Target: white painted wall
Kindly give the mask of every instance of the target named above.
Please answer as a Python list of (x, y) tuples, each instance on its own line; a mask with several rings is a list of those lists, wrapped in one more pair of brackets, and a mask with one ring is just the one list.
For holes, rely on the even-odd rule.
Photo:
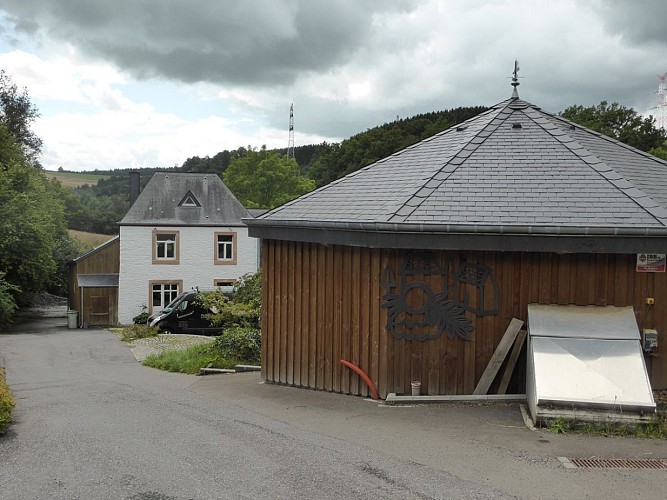
[[(184, 227), (162, 226), (120, 226), (120, 262), (118, 315), (120, 324), (132, 324), (132, 318), (141, 313), (142, 305), (150, 306), (150, 293), (149, 282), (156, 280), (183, 280), (183, 291), (187, 291), (195, 287), (213, 289), (215, 279), (237, 279), (244, 274), (257, 272), (258, 267), (259, 239), (249, 237), (247, 227)], [(180, 261), (179, 265), (167, 264), (152, 264), (152, 232), (155, 229), (166, 231), (172, 230), (180, 233)], [(215, 232), (237, 232), (237, 265), (214, 265)]]

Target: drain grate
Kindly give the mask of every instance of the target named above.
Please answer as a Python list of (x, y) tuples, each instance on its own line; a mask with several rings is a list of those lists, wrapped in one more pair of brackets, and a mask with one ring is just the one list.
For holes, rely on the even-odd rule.
[(659, 459), (614, 459), (592, 458), (574, 458), (558, 457), (565, 468), (615, 468), (638, 469), (667, 469), (667, 461)]

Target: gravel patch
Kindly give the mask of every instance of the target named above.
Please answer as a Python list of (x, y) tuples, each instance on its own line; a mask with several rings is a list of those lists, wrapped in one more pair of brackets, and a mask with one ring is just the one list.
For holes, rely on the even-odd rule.
[(138, 339), (129, 344), (132, 353), (139, 362), (143, 361), (147, 356), (160, 353), (169, 350), (175, 350), (184, 349), (195, 346), (214, 342), (214, 337), (206, 336), (178, 334), (160, 334), (156, 337)]

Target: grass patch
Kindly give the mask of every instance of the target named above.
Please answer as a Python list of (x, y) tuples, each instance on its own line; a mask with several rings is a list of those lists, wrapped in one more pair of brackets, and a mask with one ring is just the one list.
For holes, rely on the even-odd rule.
[(3, 434), (8, 425), (11, 423), (11, 413), (15, 405), (15, 401), (11, 392), (5, 381), (5, 369), (0, 367), (0, 434)]
[(73, 238), (79, 241), (84, 249), (85, 252), (100, 245), (108, 241), (114, 237), (114, 235), (103, 234), (99, 233), (93, 233), (76, 230), (72, 229), (68, 229), (68, 234)]
[(597, 422), (587, 422), (564, 418), (558, 418), (550, 422), (546, 423), (545, 428), (551, 432), (564, 434), (569, 433), (609, 437), (633, 437), (655, 439), (667, 439), (667, 414), (659, 412), (653, 416), (649, 422), (633, 424), (627, 423)]
[(69, 172), (45, 171), (48, 178), (55, 178), (61, 182), (63, 186), (72, 188), (79, 187), (86, 184), (93, 186), (96, 185), (99, 179), (109, 179), (111, 175), (103, 175), (85, 172)]
[(123, 327), (119, 332), (121, 340), (127, 342), (131, 342), (139, 339), (157, 337), (159, 332), (158, 327), (152, 327), (145, 325), (136, 324)]
[(215, 348), (215, 343), (212, 341), (209, 343), (190, 347), (185, 349), (177, 350), (168, 350), (156, 355), (150, 355), (144, 360), (143, 365), (167, 371), (173, 372), (193, 374), (198, 374), (200, 369), (204, 367), (211, 368), (233, 368), (238, 362), (238, 360), (225, 357), (219, 350)]

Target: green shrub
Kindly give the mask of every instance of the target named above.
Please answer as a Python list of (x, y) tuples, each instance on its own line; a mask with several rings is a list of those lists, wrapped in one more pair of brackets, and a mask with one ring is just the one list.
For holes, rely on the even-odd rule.
[(128, 342), (139, 339), (144, 338), (156, 337), (158, 335), (159, 331), (157, 327), (150, 327), (144, 324), (136, 324), (132, 325), (126, 326), (121, 329), (121, 340)]
[(223, 328), (236, 327), (249, 327), (258, 328), (261, 314), (261, 274), (259, 273), (243, 275), (235, 284), (231, 297), (224, 293), (219, 289), (213, 292), (203, 292), (199, 294), (198, 301), (204, 308), (215, 312), (208, 314), (212, 324)]
[(5, 273), (0, 272), (0, 331), (11, 324), (13, 316), (17, 308), (17, 305), (13, 293), (19, 292), (19, 288), (11, 284), (4, 279)]
[(220, 351), (216, 349), (213, 342), (207, 344), (199, 345), (180, 350), (168, 350), (161, 353), (148, 356), (144, 361), (143, 365), (167, 371), (180, 373), (197, 374), (199, 373), (200, 368), (225, 368), (229, 369), (233, 368), (237, 361), (233, 359), (227, 359)]
[(149, 317), (149, 314), (147, 310), (146, 304), (142, 305), (142, 312), (133, 318), (133, 323), (136, 324), (144, 325), (146, 324)]
[(5, 372), (4, 368), (0, 368), (0, 434), (2, 434), (11, 421), (11, 413), (15, 405), (14, 398), (5, 381)]
[(261, 351), (261, 334), (259, 330), (252, 328), (235, 327), (226, 329), (223, 334), (216, 339), (215, 346), (224, 356), (238, 360), (240, 363), (253, 364), (259, 363)]

